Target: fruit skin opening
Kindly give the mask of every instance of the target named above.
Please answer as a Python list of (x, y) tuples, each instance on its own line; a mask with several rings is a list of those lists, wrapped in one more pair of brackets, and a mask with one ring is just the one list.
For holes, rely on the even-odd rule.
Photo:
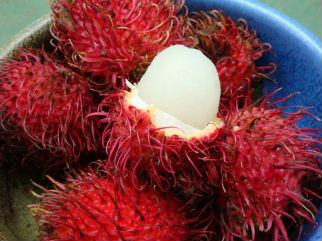
[(170, 114), (163, 111), (159, 109), (152, 105), (148, 105), (144, 100), (140, 98), (137, 87), (128, 83), (129, 87), (131, 88), (131, 92), (125, 92), (124, 101), (124, 105), (133, 106), (139, 110), (147, 112), (150, 116), (151, 122), (155, 127), (161, 130), (167, 136), (177, 135), (182, 138), (188, 139), (199, 138), (206, 136), (213, 132), (218, 128), (220, 128), (224, 125), (221, 119), (216, 117), (202, 129), (199, 129), (194, 127), (179, 120), (175, 117)]

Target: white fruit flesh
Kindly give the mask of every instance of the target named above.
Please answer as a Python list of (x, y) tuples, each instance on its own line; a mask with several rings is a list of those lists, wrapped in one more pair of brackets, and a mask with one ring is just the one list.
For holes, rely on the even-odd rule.
[(167, 135), (178, 134), (185, 137), (202, 136), (221, 125), (221, 121), (217, 117), (219, 103), (221, 90), (220, 83), (217, 71), (213, 63), (203, 54), (198, 50), (179, 45), (174, 45), (164, 50), (156, 56), (136, 87), (130, 86), (132, 90), (126, 101), (129, 104), (143, 110), (149, 110), (154, 123), (159, 128), (164, 128)]

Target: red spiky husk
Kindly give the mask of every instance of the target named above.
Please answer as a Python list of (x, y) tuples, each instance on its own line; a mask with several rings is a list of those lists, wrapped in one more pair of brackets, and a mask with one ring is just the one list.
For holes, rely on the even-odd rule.
[(49, 149), (54, 153), (62, 153), (69, 159), (76, 160), (81, 152), (84, 150), (92, 151), (97, 150), (98, 138), (98, 125), (95, 119), (87, 120), (86, 115), (94, 111), (97, 107), (93, 96), (90, 92), (87, 79), (73, 72), (67, 67), (49, 54), (41, 51), (25, 51), (18, 52), (16, 60), (5, 60), (1, 63), (0, 70), (0, 100), (1, 116), (0, 120), (2, 128), (16, 138), (31, 145), (36, 146), (40, 149)]
[(178, 135), (167, 136), (164, 132), (165, 128), (159, 128), (154, 125), (149, 111), (138, 109), (127, 102), (126, 96), (129, 92), (121, 91), (105, 98), (99, 106), (99, 111), (93, 115), (103, 117), (102, 122), (105, 123), (105, 129), (102, 136), (102, 142), (108, 155), (107, 165), (112, 168), (117, 175), (124, 176), (130, 176), (134, 185), (138, 188), (145, 185), (156, 185), (164, 191), (175, 185), (178, 180), (186, 183), (190, 186), (198, 186), (201, 188), (200, 178), (204, 175), (208, 175), (215, 179), (218, 174), (214, 172), (208, 173), (204, 172), (204, 166), (217, 160), (217, 153), (211, 150), (218, 136), (222, 135), (220, 127), (207, 135), (200, 137), (185, 138)]
[(249, 30), (246, 20), (240, 19), (236, 22), (230, 17), (225, 16), (223, 12), (216, 10), (206, 12), (202, 11), (190, 13), (188, 18), (185, 21), (187, 25), (185, 29), (187, 36), (192, 36), (197, 43), (194, 47), (204, 52), (215, 64), (218, 71), (221, 83), (222, 94), (222, 98), (230, 98), (235, 96), (244, 95), (247, 91), (249, 86), (256, 81), (268, 77), (265, 73), (268, 70), (274, 70), (274, 66), (257, 66), (256, 63), (265, 53), (271, 50), (271, 46), (267, 43), (262, 43), (255, 30)]
[(82, 173), (73, 178), (70, 176), (65, 184), (63, 184), (51, 179), (54, 184), (54, 189), (50, 190), (41, 187), (45, 193), (36, 196), (42, 199), (40, 204), (30, 205), (40, 225), (41, 236), (40, 240), (44, 241), (55, 240), (77, 240), (81, 241), (96, 240), (145, 240), (184, 241), (192, 240), (193, 231), (189, 229), (190, 220), (186, 217), (186, 213), (183, 209), (182, 203), (174, 198), (170, 193), (166, 194), (159, 194), (150, 191), (138, 190), (123, 183), (114, 178), (98, 174), (94, 170), (87, 173)]
[[(119, 87), (125, 87), (125, 78), (129, 79), (129, 75), (141, 75), (157, 53), (174, 44), (181, 44), (188, 45), (193, 43), (183, 37), (183, 24), (176, 16), (183, 6), (185, 0), (180, 0), (176, 1), (172, 0), (129, 0), (123, 1), (113, 0), (109, 1), (105, 0), (80, 0), (76, 1), (70, 0), (52, 0), (53, 20), (52, 32), (59, 43), (60, 48), (66, 57), (78, 67), (94, 76), (100, 76), (100, 83), (96, 86), (101, 88), (107, 84)], [(137, 78), (131, 78), (133, 81)]]
[(293, 113), (288, 113), (285, 107), (274, 106), (290, 97), (272, 102), (268, 97), (258, 106), (254, 104), (243, 108), (232, 110), (231, 114), (226, 116), (225, 121), (228, 129), (224, 139), (222, 148), (224, 152), (223, 159), (220, 163), (218, 172), (220, 173), (220, 184), (215, 188), (217, 197), (215, 207), (220, 209), (219, 218), (224, 240), (266, 240), (262, 236), (270, 235), (270, 240), (281, 240), (290, 241), (288, 228), (294, 224), (300, 229), (304, 221), (314, 223), (314, 215), (318, 211), (311, 201), (312, 195), (318, 196), (314, 190), (309, 190), (306, 186), (307, 181), (321, 180), (322, 175), (321, 164), (320, 142), (316, 130), (301, 128), (296, 123), (308, 113), (305, 108)]

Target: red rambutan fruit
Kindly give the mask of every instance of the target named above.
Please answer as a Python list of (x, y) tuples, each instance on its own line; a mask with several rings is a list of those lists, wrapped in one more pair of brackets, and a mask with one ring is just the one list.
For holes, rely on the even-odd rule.
[(100, 112), (96, 114), (105, 117), (102, 121), (107, 123), (102, 139), (103, 144), (108, 154), (107, 162), (110, 168), (112, 166), (116, 174), (125, 176), (130, 175), (134, 185), (140, 189), (142, 185), (149, 184), (156, 185), (165, 191), (173, 185), (175, 185), (175, 179), (181, 176), (181, 180), (198, 185), (198, 181), (194, 182), (191, 178), (203, 176), (202, 166), (207, 162), (211, 162), (216, 160), (216, 154), (209, 150), (216, 138), (221, 135), (220, 127), (222, 123), (217, 123), (210, 126), (197, 136), (185, 136), (181, 131), (171, 127), (167, 128), (159, 128), (150, 117), (154, 114), (152, 109), (145, 110), (141, 110), (130, 104), (126, 98), (131, 94), (127, 92), (121, 92), (108, 97), (100, 104)]
[(82, 150), (97, 150), (98, 135), (98, 125), (94, 119), (88, 120), (86, 117), (87, 114), (96, 110), (97, 106), (88, 86), (88, 81), (84, 78), (73, 72), (63, 64), (56, 60), (49, 54), (39, 51), (32, 52), (27, 50), (17, 53), (17, 60), (5, 60), (1, 63), (0, 70), (0, 120), (3, 130), (14, 135), (23, 141), (29, 142), (42, 149), (44, 148), (49, 149), (53, 152), (62, 152), (67, 157), (75, 160)]
[(93, 170), (76, 176), (75, 178), (69, 177), (64, 185), (63, 184), (51, 179), (54, 184), (54, 189), (50, 190), (38, 186), (44, 190), (43, 194), (37, 195), (41, 200), (40, 204), (31, 205), (32, 210), (40, 225), (40, 229), (41, 233), (40, 240), (44, 241), (55, 240), (77, 240), (81, 241), (108, 240), (138, 240), (145, 241), (159, 240), (168, 241), (172, 240), (185, 241), (192, 240), (193, 231), (189, 230), (190, 219), (186, 217), (186, 213), (183, 209), (182, 202), (176, 199), (169, 193), (165, 194), (141, 190), (138, 190), (114, 179), (97, 174)]
[(185, 29), (187, 36), (192, 36), (197, 44), (193, 47), (200, 50), (214, 62), (218, 71), (221, 83), (222, 93), (223, 98), (231, 97), (245, 94), (249, 86), (256, 81), (268, 77), (264, 73), (265, 70), (274, 70), (274, 66), (256, 66), (256, 61), (265, 53), (271, 50), (271, 46), (267, 43), (262, 43), (255, 30), (249, 30), (246, 20), (240, 19), (236, 23), (232, 18), (225, 16), (221, 11), (215, 10), (206, 12), (202, 11), (198, 12), (192, 12), (186, 20), (187, 26)]
[[(114, 94), (107, 96), (99, 106), (100, 110), (96, 115), (103, 117), (102, 122), (107, 123), (102, 137), (102, 141), (108, 155), (108, 166), (112, 166), (117, 174), (123, 176), (130, 176), (134, 185), (140, 188), (141, 185), (149, 184), (156, 185), (165, 191), (177, 182), (178, 177), (192, 185), (199, 185), (199, 181), (190, 180), (205, 175), (202, 170), (205, 163), (216, 161), (216, 154), (210, 151), (217, 137), (221, 135), (222, 121), (216, 117), (220, 93), (214, 93), (220, 90), (218, 77), (214, 65), (200, 51), (182, 46), (172, 46), (159, 54), (153, 61), (137, 86), (131, 86), (129, 91), (120, 91)], [(200, 63), (205, 61), (206, 68), (191, 63), (193, 62)], [(203, 76), (199, 78), (195, 76)]]
[(296, 123), (307, 114), (306, 109), (302, 109), (294, 113), (287, 113), (285, 107), (279, 107), (275, 105), (289, 98), (272, 101), (268, 97), (259, 105), (252, 104), (240, 110), (233, 111), (225, 117), (225, 122), (228, 129), (223, 142), (222, 149), (225, 154), (219, 165), (220, 180), (216, 190), (218, 189), (216, 206), (220, 211), (220, 224), (223, 231), (224, 240), (262, 240), (261, 235), (271, 235), (271, 240), (290, 240), (288, 231), (289, 223), (301, 226), (304, 221), (315, 223), (314, 215), (318, 210), (310, 200), (314, 195), (321, 198), (316, 194), (316, 190), (309, 190), (305, 185), (305, 179), (310, 181), (321, 180), (322, 173), (321, 164), (320, 142), (316, 130), (301, 128)]
[[(124, 80), (134, 73), (143, 73), (156, 54), (165, 48), (175, 44), (190, 44), (190, 42), (183, 37), (183, 25), (176, 16), (182, 8), (184, 4), (184, 0), (128, 0), (124, 1), (112, 0), (52, 0), (53, 20), (52, 32), (59, 43), (60, 48), (66, 57), (72, 59), (73, 64), (86, 72), (90, 72), (94, 76), (100, 76), (100, 84), (107, 84), (120, 87), (126, 87)], [(130, 79), (135, 82), (135, 77)]]

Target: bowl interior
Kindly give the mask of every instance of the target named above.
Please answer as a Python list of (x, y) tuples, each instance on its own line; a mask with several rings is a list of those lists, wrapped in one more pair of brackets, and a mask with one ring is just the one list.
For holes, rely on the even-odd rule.
[[(321, 43), (316, 37), (294, 21), (269, 7), (252, 0), (187, 0), (189, 10), (204, 10), (219, 9), (223, 10), (226, 14), (235, 18), (242, 18), (246, 19), (252, 29), (256, 29), (263, 41), (271, 43), (273, 47), (273, 53), (266, 54), (262, 61), (266, 63), (273, 62), (279, 67), (273, 76), (277, 83), (267, 81), (265, 84), (265, 92), (268, 93), (282, 86), (282, 90), (277, 93), (277, 96), (284, 97), (295, 92), (301, 93), (294, 97), (288, 102), (288, 105), (299, 105), (307, 107), (315, 107), (310, 111), (322, 120), (322, 89), (321, 78), (322, 60)], [(6, 194), (0, 200), (0, 240), (36, 240), (37, 229), (34, 221), (31, 215), (24, 205), (36, 202), (29, 191), (31, 188), (30, 179), (37, 180), (41, 180), (41, 176), (33, 171), (24, 169), (12, 173), (5, 168), (0, 171), (0, 192)], [(40, 46), (49, 39), (49, 29), (50, 17), (46, 16), (33, 24), (18, 35), (12, 43), (5, 49), (0, 52), (0, 58), (8, 58), (12, 56), (15, 50), (21, 47), (29, 47)], [(308, 226), (302, 241), (318, 241), (322, 240), (322, 233), (321, 214), (317, 219), (319, 223), (319, 229)], [(321, 122), (316, 121), (313, 117), (309, 117), (301, 121), (300, 125), (304, 127), (313, 128), (321, 128)], [(322, 212), (321, 206), (320, 213)]]
[(32, 203), (36, 203), (38, 201), (32, 194), (30, 190), (35, 189), (30, 180), (40, 183), (41, 181), (41, 173), (31, 169), (24, 168), (17, 170), (5, 166), (5, 167), (0, 170), (0, 190), (1, 194), (0, 203), (0, 240), (12, 241), (15, 240), (36, 240), (38, 229), (37, 225), (27, 206)]

